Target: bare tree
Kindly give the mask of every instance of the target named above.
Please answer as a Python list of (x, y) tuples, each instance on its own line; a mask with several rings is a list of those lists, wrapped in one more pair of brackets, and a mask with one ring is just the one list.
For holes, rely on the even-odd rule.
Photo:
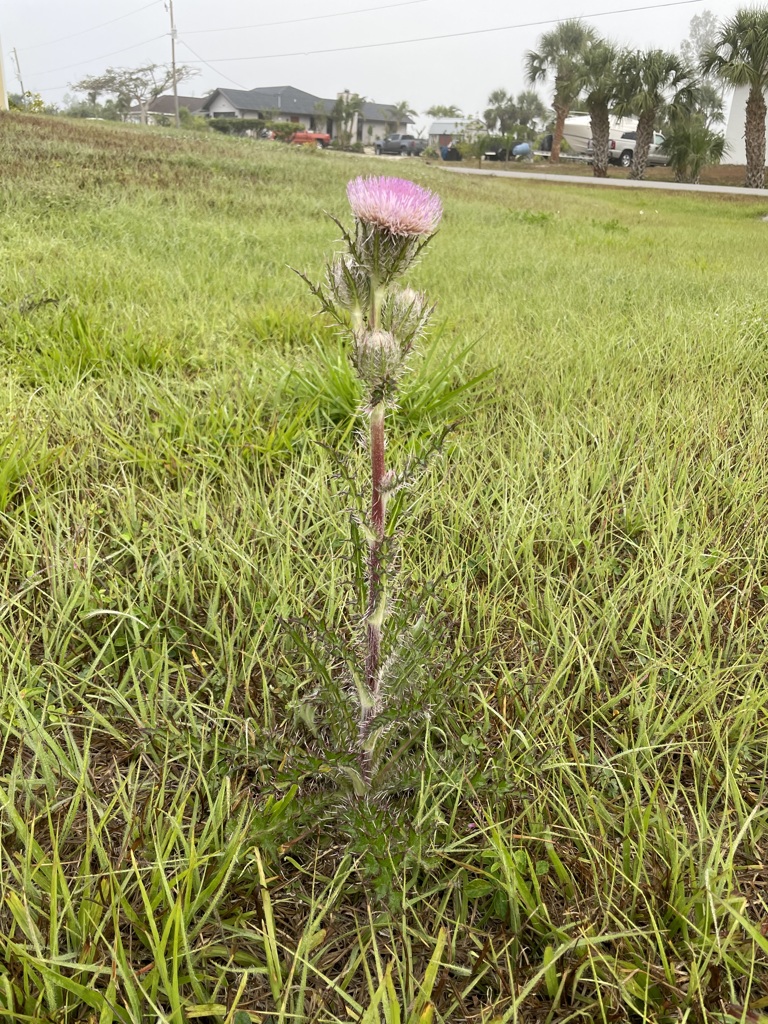
[[(118, 68), (108, 68), (102, 75), (88, 76), (71, 85), (74, 89), (96, 95), (105, 93), (127, 98), (136, 102), (140, 109), (141, 123), (146, 125), (148, 109), (151, 103), (174, 84), (174, 73), (171, 65), (161, 64), (147, 64), (134, 69)], [(185, 65), (177, 65), (175, 76), (176, 84), (200, 74), (198, 69)]]
[(717, 17), (710, 10), (706, 9), (700, 13), (693, 16), (689, 26), (689, 36), (680, 43), (680, 53), (683, 60), (688, 66), (694, 67), (699, 63), (706, 52), (716, 45), (718, 39), (719, 25)]

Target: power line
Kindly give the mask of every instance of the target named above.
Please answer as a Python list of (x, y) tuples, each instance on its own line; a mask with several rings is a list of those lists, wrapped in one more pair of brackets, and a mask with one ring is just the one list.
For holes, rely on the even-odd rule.
[(400, 2), (391, 3), (348, 11), (290, 19), (245, 25), (225, 27), (218, 27), (207, 29), (190, 30), (185, 34), (205, 34), (217, 32), (235, 31), (248, 29), (280, 26), (349, 16), (430, 2), (432, 0), (400, 0)]
[[(245, 26), (238, 26), (228, 29), (193, 30), (194, 35), (205, 32), (227, 31), (274, 26), (341, 17), (369, 12), (425, 3), (432, 0), (399, 0), (399, 2), (348, 11)], [(109, 21), (91, 27), (53, 41), (22, 48), (22, 52), (36, 49), (71, 39), (110, 25), (165, 2), (165, 0), (153, 0), (143, 6)], [(157, 36), (125, 48), (72, 64), (39, 72), (35, 77), (66, 70), (111, 57), (157, 40), (164, 36)], [(198, 60), (191, 63), (201, 63), (239, 88), (246, 88), (215, 68), (192, 49), (187, 43), (180, 39)], [(38, 91), (54, 91), (60, 87), (47, 87)], [(237, 60), (242, 58), (225, 58), (229, 60)]]
[[(442, 40), (549, 25), (561, 23), (568, 19), (554, 18), (531, 22), (441, 34), (382, 42), (362, 43), (355, 45), (277, 53), (258, 54), (242, 57), (227, 57), (212, 59), (217, 63), (317, 55), (352, 51)], [(581, 15), (583, 19), (597, 18), (701, 3), (705, 0), (670, 0), (668, 2), (621, 9), (613, 11), (604, 11)]]
[[(217, 58), (210, 62), (204, 59), (185, 42), (180, 40), (198, 58), (189, 64), (201, 63), (240, 88), (245, 88), (213, 67), (213, 63), (223, 63), (326, 54), (442, 40), (543, 26), (561, 23), (568, 19), (554, 18), (530, 22), (421, 37), (372, 43), (365, 43), (348, 46), (296, 51), (283, 53), (257, 54), (245, 57), (231, 57)], [(623, 14), (683, 6), (704, 2), (701, 0), (667, 0), (667, 2), (620, 9), (612, 11), (603, 11), (580, 15), (583, 19), (606, 17)], [(121, 53), (164, 37), (164, 34), (141, 43), (98, 57), (56, 69), (50, 69), (40, 74), (68, 69)], [(67, 85), (38, 89), (39, 92), (54, 91), (67, 87)], [(164, 0), (152, 0), (154, 2), (138, 10), (144, 10)], [(405, 0), (406, 3), (420, 2), (420, 0)]]
[[(35, 77), (43, 74), (47, 74), (82, 66), (86, 64), (95, 62), (146, 45), (157, 40), (166, 38), (167, 33), (162, 34), (110, 53), (87, 59), (68, 65), (46, 70), (36, 73)], [(50, 91), (47, 89), (41, 91)]]
[(200, 57), (200, 56), (185, 40), (180, 38), (179, 42), (196, 57), (198, 58), (198, 62), (203, 64), (216, 74), (220, 76), (243, 91), (247, 91), (246, 87), (221, 72), (211, 64)]
[(151, 0), (151, 2), (139, 8), (106, 22), (102, 23), (55, 40), (44, 43), (35, 44), (31, 46), (21, 48), (22, 52), (38, 49), (43, 47), (50, 46), (72, 39), (104, 27), (109, 26), (143, 11), (160, 4), (164, 0)]

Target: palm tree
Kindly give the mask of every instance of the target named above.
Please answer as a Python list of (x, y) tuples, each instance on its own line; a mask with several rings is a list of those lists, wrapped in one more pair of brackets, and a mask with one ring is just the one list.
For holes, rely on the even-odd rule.
[(513, 99), (504, 89), (500, 88), (492, 91), (488, 98), (488, 107), (484, 113), (483, 118), (489, 131), (506, 135), (512, 126), (517, 120), (517, 110)]
[(598, 177), (607, 177), (610, 152), (610, 108), (617, 96), (619, 85), (617, 74), (619, 54), (615, 46), (604, 40), (598, 40), (587, 45), (585, 49), (581, 68), (577, 75), (576, 82), (583, 96), (590, 115), (590, 124), (593, 143), (593, 176)]
[(707, 124), (704, 116), (700, 114), (673, 115), (661, 149), (669, 155), (671, 167), (674, 171), (676, 180), (698, 184), (702, 169), (709, 164), (719, 163), (727, 147), (724, 136), (713, 131)]
[(660, 111), (670, 102), (682, 104), (691, 102), (695, 86), (695, 81), (692, 70), (686, 66), (676, 54), (658, 49), (628, 52), (618, 61), (617, 74), (620, 85), (618, 99), (613, 108), (618, 115), (635, 115), (638, 119), (635, 148), (630, 175), (634, 179), (639, 180), (644, 177), (656, 120)]
[(434, 105), (423, 112), (428, 116), (439, 118), (458, 118), (462, 116), (461, 109), (454, 105)]
[(356, 93), (351, 94), (347, 90), (339, 94), (330, 114), (337, 127), (338, 137), (342, 148), (346, 149), (351, 145), (352, 137), (355, 133), (359, 117), (363, 111), (365, 98)]
[(745, 131), (746, 167), (745, 187), (765, 188), (766, 124), (766, 105), (765, 92), (768, 87), (768, 11), (764, 8), (742, 8), (721, 26), (716, 43), (703, 54), (700, 67), (703, 74), (713, 74), (729, 86), (747, 86), (749, 90), (746, 107)]
[(395, 131), (399, 131), (402, 124), (404, 124), (409, 116), (413, 115), (417, 115), (417, 111), (411, 108), (407, 101), (400, 101), (390, 107), (392, 118), (395, 124)]
[(543, 121), (547, 118), (547, 110), (538, 93), (533, 89), (521, 91), (516, 97), (515, 102), (519, 123), (526, 127), (530, 126), (534, 120)]
[(559, 160), (565, 121), (573, 103), (579, 94), (579, 89), (576, 83), (586, 45), (596, 39), (596, 32), (579, 19), (569, 19), (559, 24), (556, 28), (540, 37), (537, 51), (528, 51), (525, 56), (526, 78), (531, 85), (550, 77), (554, 77), (554, 89), (553, 108), (556, 115), (550, 161), (556, 164)]

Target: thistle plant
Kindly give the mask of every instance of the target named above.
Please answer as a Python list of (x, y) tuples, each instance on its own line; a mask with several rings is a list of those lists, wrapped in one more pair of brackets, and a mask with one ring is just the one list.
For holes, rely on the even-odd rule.
[(323, 309), (347, 334), (350, 344), (350, 358), (363, 389), (362, 411), (368, 421), (367, 440), (370, 468), (368, 510), (359, 524), (367, 545), (361, 671), (356, 674), (354, 690), (357, 707), (357, 748), (363, 781), (370, 781), (377, 720), (387, 708), (389, 660), (383, 657), (383, 640), (393, 601), (391, 581), (387, 579), (386, 554), (393, 540), (387, 524), (387, 503), (411, 476), (408, 470), (397, 473), (386, 466), (386, 412), (396, 407), (400, 383), (412, 352), (427, 330), (434, 310), (423, 293), (399, 286), (398, 281), (412, 267), (435, 232), (442, 216), (440, 197), (410, 181), (391, 177), (359, 177), (348, 184), (347, 193), (356, 225), (352, 234), (337, 221), (346, 248), (327, 263), (323, 282), (316, 286), (303, 275)]

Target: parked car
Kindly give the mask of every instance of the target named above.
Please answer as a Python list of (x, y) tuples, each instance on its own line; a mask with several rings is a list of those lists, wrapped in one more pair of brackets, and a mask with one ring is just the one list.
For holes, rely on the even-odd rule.
[[(627, 168), (632, 165), (637, 135), (636, 131), (623, 132), (619, 140), (611, 139), (609, 145), (609, 162)], [(648, 165), (657, 166), (666, 166), (669, 162), (669, 156), (660, 149), (664, 141), (664, 135), (655, 131), (648, 155)], [(590, 138), (586, 154), (591, 158), (593, 151), (593, 142)]]
[(290, 137), (289, 142), (292, 144), (298, 144), (313, 145), (319, 148), (326, 148), (331, 143), (331, 136), (328, 134), (309, 131), (297, 131)]
[(419, 139), (409, 134), (395, 133), (388, 136), (382, 141), (375, 143), (375, 151), (377, 155), (387, 154), (409, 156), (420, 156), (429, 143), (427, 139)]

